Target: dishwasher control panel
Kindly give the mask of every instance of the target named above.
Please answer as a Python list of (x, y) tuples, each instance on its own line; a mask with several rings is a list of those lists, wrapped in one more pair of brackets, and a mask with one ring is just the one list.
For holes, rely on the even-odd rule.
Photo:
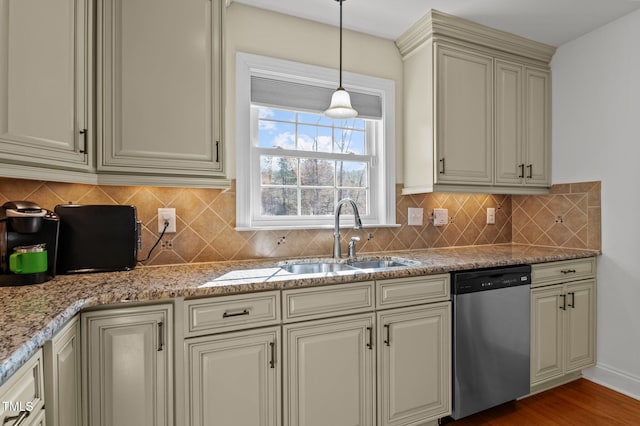
[(503, 288), (531, 284), (531, 265), (517, 265), (507, 267), (489, 268), (473, 270), (454, 272), (451, 275), (452, 294), (462, 294)]

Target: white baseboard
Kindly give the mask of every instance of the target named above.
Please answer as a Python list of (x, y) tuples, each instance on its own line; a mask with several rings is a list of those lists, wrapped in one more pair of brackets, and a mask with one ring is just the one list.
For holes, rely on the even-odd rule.
[(636, 399), (640, 400), (640, 377), (627, 373), (604, 364), (598, 363), (596, 366), (582, 371), (584, 378)]

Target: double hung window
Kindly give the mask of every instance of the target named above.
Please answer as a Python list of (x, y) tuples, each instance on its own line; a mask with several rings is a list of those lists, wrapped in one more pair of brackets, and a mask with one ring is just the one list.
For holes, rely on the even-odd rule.
[(372, 87), (359, 85), (358, 89), (350, 89), (353, 105), (359, 113), (357, 118), (340, 120), (328, 118), (323, 113), (334, 89), (330, 86), (332, 73), (327, 77), (322, 76), (326, 69), (252, 55), (238, 54), (237, 91), (237, 223), (239, 229), (314, 228), (332, 226), (334, 209), (340, 199), (349, 198), (354, 200), (364, 223), (370, 225), (386, 225), (395, 222), (394, 162), (392, 135), (384, 128), (393, 126), (385, 115), (384, 105), (393, 100), (393, 84), (387, 80), (362, 77), (360, 83), (375, 83)]

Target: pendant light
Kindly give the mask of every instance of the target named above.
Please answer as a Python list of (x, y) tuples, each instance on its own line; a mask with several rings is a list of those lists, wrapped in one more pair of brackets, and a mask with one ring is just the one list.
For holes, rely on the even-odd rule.
[(340, 6), (340, 33), (339, 52), (340, 56), (339, 69), (339, 86), (333, 94), (331, 99), (331, 103), (329, 107), (325, 112), (325, 115), (330, 118), (337, 119), (342, 119), (353, 118), (358, 115), (357, 111), (352, 107), (349, 93), (342, 87), (342, 3), (346, 0), (334, 0), (339, 2)]

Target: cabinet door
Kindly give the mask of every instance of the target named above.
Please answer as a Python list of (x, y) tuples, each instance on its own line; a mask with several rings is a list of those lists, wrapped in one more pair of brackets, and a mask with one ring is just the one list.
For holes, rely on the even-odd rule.
[(380, 426), (416, 424), (446, 416), (450, 413), (450, 317), (450, 303), (404, 309), (378, 312), (378, 417)]
[(89, 60), (87, 50), (89, 46), (87, 28), (89, 21), (88, 0), (0, 0), (0, 105), (0, 161), (12, 163), (25, 163), (65, 169), (88, 170), (86, 150), (87, 122)]
[(496, 144), (496, 183), (503, 185), (519, 185), (524, 181), (525, 171), (524, 156), (522, 143), (523, 137), (522, 121), (523, 111), (523, 66), (518, 64), (496, 60), (495, 69), (496, 88), (495, 110), (496, 132), (495, 136)]
[(343, 317), (283, 326), (284, 348), (284, 426), (369, 426), (375, 423), (374, 400), (374, 346), (373, 337), (374, 318), (372, 314)]
[(209, 426), (213, 425), (226, 426), (244, 425), (267, 426), (280, 426), (280, 386), (281, 366), (279, 353), (280, 337), (280, 326), (248, 332), (238, 332), (192, 339), (188, 339), (185, 344), (186, 386), (185, 402), (187, 419), (186, 425)]
[(493, 58), (462, 48), (436, 45), (436, 82), (435, 87), (436, 105), (435, 112), (436, 158), (438, 165), (434, 178), (437, 183), (492, 184), (493, 177)]
[(566, 349), (566, 373), (573, 372), (594, 364), (595, 360), (595, 314), (596, 310), (595, 301), (596, 291), (595, 280), (590, 280), (586, 281), (568, 284), (567, 285), (566, 339), (565, 337)]
[(525, 134), (524, 138), (526, 154), (526, 169), (525, 174), (526, 184), (545, 186), (550, 186), (550, 72), (545, 70), (526, 68), (525, 73)]
[(169, 174), (210, 176), (222, 171), (220, 138), (220, 79), (221, 13), (220, 0), (101, 0), (98, 17), (99, 32), (98, 71), (98, 170), (142, 174)]
[(83, 327), (83, 382), (87, 401), (84, 405), (86, 412), (85, 417), (87, 426), (168, 426), (173, 424), (172, 359), (172, 305), (154, 306), (91, 312), (82, 315)]
[(81, 426), (81, 359), (80, 336), (80, 318), (76, 316), (52, 339), (46, 342), (44, 346), (44, 363), (45, 385), (46, 417), (48, 426)]
[(563, 375), (564, 317), (565, 311), (561, 309), (564, 305), (564, 285), (560, 285), (531, 289), (531, 380), (532, 384)]

